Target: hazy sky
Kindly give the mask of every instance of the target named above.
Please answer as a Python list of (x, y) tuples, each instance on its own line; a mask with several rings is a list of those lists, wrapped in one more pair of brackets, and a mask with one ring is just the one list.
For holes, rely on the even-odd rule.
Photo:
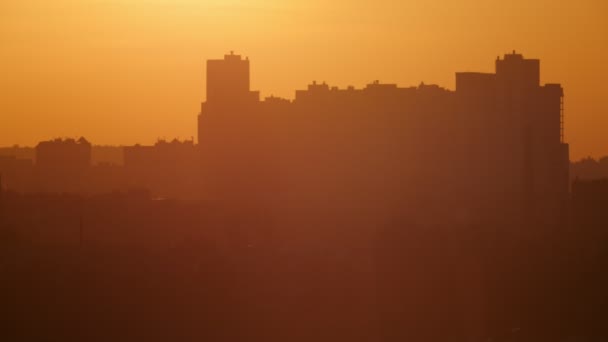
[(493, 71), (495, 57), (515, 49), (530, 58), (541, 58), (542, 83), (562, 83), (565, 89), (566, 140), (571, 143), (571, 158), (608, 155), (608, 1), (602, 0), (443, 0), (372, 0), (295, 0), (214, 0), (0, 0), (0, 145), (33, 145), (39, 140), (62, 136), (85, 136), (95, 144), (116, 144), (153, 143), (157, 138), (190, 137), (196, 135), (196, 119), (200, 102), (204, 100), (205, 59), (220, 58), (230, 50), (249, 56), (252, 63), (252, 89), (260, 90), (263, 97), (273, 95), (293, 98), (295, 89), (302, 89), (313, 80), (326, 81), (332, 85), (361, 87), (375, 79), (407, 86), (433, 82), (453, 90), (455, 71)]

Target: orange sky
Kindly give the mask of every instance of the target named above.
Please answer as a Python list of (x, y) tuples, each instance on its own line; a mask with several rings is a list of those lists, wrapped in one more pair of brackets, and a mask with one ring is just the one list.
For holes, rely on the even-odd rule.
[(196, 118), (200, 102), (204, 99), (205, 59), (220, 58), (230, 49), (248, 56), (252, 62), (252, 88), (261, 91), (262, 96), (274, 95), (293, 98), (294, 90), (304, 88), (311, 80), (326, 81), (332, 85), (361, 87), (375, 79), (407, 86), (424, 83), (435, 83), (453, 89), (455, 71), (492, 71), (496, 56), (514, 49), (528, 57), (541, 59), (541, 82), (560, 83), (565, 87), (566, 139), (571, 143), (571, 159), (608, 154), (608, 0), (505, 0), (501, 1), (483, 0), (335, 0), (250, 0), (1, 0), (0, 8), (0, 146), (16, 144), (33, 145), (39, 140), (62, 136), (84, 136), (96, 144), (119, 144), (152, 143), (159, 137), (190, 137), (196, 135)]

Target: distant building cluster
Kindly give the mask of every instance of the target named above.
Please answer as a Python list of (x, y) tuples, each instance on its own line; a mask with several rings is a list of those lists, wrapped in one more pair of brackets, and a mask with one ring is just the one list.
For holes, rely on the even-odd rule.
[(59, 138), (54, 140), (40, 142), (36, 147), (36, 165), (48, 172), (70, 173), (82, 171), (91, 165), (91, 149), (92, 145), (83, 137), (77, 140), (71, 139), (63, 139)]
[[(233, 54), (226, 55), (223, 60), (208, 61), (207, 101), (202, 104), (198, 133), (203, 162), (207, 165), (202, 171), (217, 188), (217, 196), (224, 196), (232, 190), (237, 198), (252, 194), (251, 202), (259, 201), (269, 191), (285, 188), (288, 193), (338, 195), (337, 201), (372, 201), (384, 206), (402, 202), (439, 215), (461, 215), (466, 212), (482, 215), (501, 208), (505, 217), (522, 217), (544, 223), (563, 219), (569, 192), (569, 154), (563, 131), (563, 90), (559, 84), (540, 85), (540, 62), (514, 52), (496, 60), (496, 72), (491, 74), (466, 72), (456, 74), (456, 90), (452, 91), (433, 85), (404, 88), (376, 81), (361, 89), (332, 87), (325, 83), (314, 82), (305, 90), (298, 90), (293, 101), (271, 97), (260, 101), (258, 93), (249, 89), (249, 60)], [(256, 176), (240, 180), (239, 173)], [(265, 190), (260, 190), (260, 183), (266, 184)], [(242, 183), (234, 188), (235, 181)]]
[(336, 88), (320, 81), (295, 92), (294, 100), (261, 96), (250, 88), (249, 60), (233, 53), (207, 63), (207, 94), (198, 114), (198, 140), (160, 140), (148, 146), (99, 147), (82, 138), (42, 141), (34, 148), (0, 148), (0, 253), (1, 284), (12, 294), (7, 299), (8, 329), (33, 337), (12, 340), (43, 340), (54, 334), (77, 337), (56, 340), (139, 340), (284, 341), (297, 340), (326, 341), (605, 341), (608, 276), (608, 158), (569, 163), (569, 147), (564, 137), (564, 93), (560, 84), (540, 84), (540, 62), (513, 52), (497, 59), (495, 73), (456, 72), (456, 90), (425, 84), (406, 88), (374, 81), (362, 88)]
[(361, 89), (350, 87), (342, 89), (313, 81), (305, 90), (297, 90), (293, 101), (270, 96), (261, 101), (259, 92), (250, 90), (250, 61), (232, 53), (207, 62), (206, 101), (202, 103), (198, 121), (198, 141), (159, 141), (153, 146), (127, 146), (122, 148), (123, 164), (92, 164), (92, 145), (85, 139), (58, 139), (41, 142), (36, 146), (34, 161), (13, 156), (0, 157), (0, 168), (5, 186), (24, 192), (69, 192), (100, 193), (135, 188), (148, 189), (154, 196), (235, 202), (251, 206), (252, 210), (299, 210), (315, 207), (365, 208), (374, 212), (382, 210), (458, 220), (497, 218), (551, 224), (566, 221), (570, 203), (569, 150), (564, 138), (563, 88), (558, 84), (540, 85), (540, 61), (514, 53), (497, 58), (495, 73), (456, 72), (456, 89), (452, 91), (431, 84), (405, 88), (375, 81)]
[[(197, 147), (192, 140), (181, 141), (176, 139), (171, 141), (159, 140), (152, 146), (95, 147), (83, 137), (77, 139), (61, 138), (40, 142), (35, 148), (32, 156), (0, 155), (0, 167), (5, 187), (18, 191), (31, 193), (46, 192), (97, 194), (137, 189), (151, 191), (155, 197), (170, 198), (193, 198), (198, 188), (192, 184), (199, 175)], [(101, 160), (120, 159), (120, 162), (99, 161), (93, 164), (92, 160), (95, 148), (106, 154), (100, 157)], [(121, 158), (115, 158), (118, 153)], [(20, 149), (15, 147), (15, 152)]]

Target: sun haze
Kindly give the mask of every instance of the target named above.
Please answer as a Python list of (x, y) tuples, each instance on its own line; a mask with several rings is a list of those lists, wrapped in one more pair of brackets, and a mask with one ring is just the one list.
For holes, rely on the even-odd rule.
[(58, 136), (85, 136), (95, 144), (119, 144), (150, 143), (161, 137), (196, 137), (196, 117), (205, 93), (205, 60), (219, 57), (231, 50), (249, 56), (252, 64), (252, 89), (260, 90), (263, 97), (271, 95), (293, 98), (295, 90), (305, 88), (312, 80), (325, 81), (332, 85), (361, 87), (375, 79), (407, 86), (426, 82), (454, 89), (454, 73), (458, 71), (492, 71), (495, 57), (515, 49), (527, 57), (541, 59), (541, 83), (561, 83), (565, 91), (566, 139), (571, 145), (571, 159), (608, 154), (608, 103), (603, 99), (608, 87), (604, 80), (608, 78), (608, 27), (606, 2), (598, 0), (562, 1), (537, 0), (491, 1), (484, 0), (404, 1), (387, 0), (287, 1), (99, 0), (5, 0), (0, 3), (0, 113), (2, 119), (1, 145), (33, 145), (42, 140)]

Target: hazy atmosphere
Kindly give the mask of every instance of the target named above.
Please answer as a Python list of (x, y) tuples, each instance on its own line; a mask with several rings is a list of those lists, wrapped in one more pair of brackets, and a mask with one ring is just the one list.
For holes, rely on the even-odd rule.
[(0, 0), (0, 341), (419, 342), (608, 342), (608, 109), (608, 6), (606, 1), (448, 0), (305, 1), (173, 0)]
[(312, 80), (327, 81), (330, 85), (362, 87), (374, 80), (406, 86), (434, 83), (454, 90), (456, 71), (493, 71), (491, 58), (515, 50), (541, 60), (541, 83), (561, 83), (565, 90), (566, 139), (571, 143), (571, 160), (589, 156), (599, 157), (608, 153), (608, 103), (604, 100), (608, 87), (608, 39), (607, 2), (598, 0), (564, 1), (489, 1), (485, 0), (435, 1), (343, 1), (253, 1), (135, 0), (81, 1), (5, 0), (0, 3), (0, 112), (2, 119), (1, 147), (16, 144), (34, 146), (38, 141), (61, 136), (74, 137), (85, 136), (95, 144), (123, 145), (154, 142), (159, 138), (196, 138), (195, 124), (200, 102), (205, 100), (205, 60), (233, 50), (249, 57), (252, 63), (252, 89), (261, 91), (261, 97), (275, 95), (293, 99), (295, 89), (304, 89)]

